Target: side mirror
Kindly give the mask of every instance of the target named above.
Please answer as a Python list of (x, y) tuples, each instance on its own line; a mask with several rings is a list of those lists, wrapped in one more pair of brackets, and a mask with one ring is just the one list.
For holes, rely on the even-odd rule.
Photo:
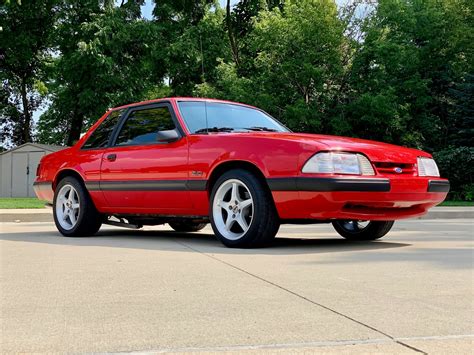
[(174, 142), (180, 139), (181, 137), (176, 128), (172, 130), (168, 130), (160, 131), (157, 132), (156, 140), (160, 143), (169, 143)]

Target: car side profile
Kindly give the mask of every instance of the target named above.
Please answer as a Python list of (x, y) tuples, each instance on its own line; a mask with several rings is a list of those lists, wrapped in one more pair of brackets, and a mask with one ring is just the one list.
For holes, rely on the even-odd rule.
[(422, 151), (384, 143), (352, 138), (313, 134), (294, 133), (262, 110), (248, 105), (218, 100), (191, 98), (167, 98), (113, 108), (102, 116), (74, 146), (43, 157), (38, 167), (34, 186), (37, 196), (52, 204), (55, 223), (60, 233), (71, 238), (95, 234), (103, 223), (135, 228), (168, 223), (175, 230), (181, 232), (198, 231), (210, 222), (215, 235), (228, 247), (255, 247), (269, 245), (282, 223), (331, 223), (341, 236), (350, 240), (373, 240), (383, 237), (391, 228), (395, 220), (420, 216), (445, 199), (449, 189), (449, 181), (440, 177), (438, 169), (430, 154)]

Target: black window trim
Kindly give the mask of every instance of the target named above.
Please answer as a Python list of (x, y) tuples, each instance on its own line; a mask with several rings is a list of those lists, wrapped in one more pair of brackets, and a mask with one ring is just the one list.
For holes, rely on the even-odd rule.
[(179, 135), (179, 140), (183, 138), (185, 134), (177, 118), (170, 101), (161, 101), (147, 104), (138, 105), (130, 106), (126, 110), (121, 116), (112, 134), (111, 139), (107, 147), (115, 147), (113, 148), (122, 147), (144, 146), (153, 145), (159, 145), (168, 144), (171, 142), (153, 142), (138, 144), (116, 145), (116, 141), (120, 132), (131, 113), (135, 111), (157, 108), (162, 107), (166, 107), (170, 110), (171, 117), (175, 125)]
[[(129, 108), (117, 108), (109, 110), (107, 115), (101, 122), (89, 135), (82, 145), (81, 144), (80, 150), (86, 151), (93, 150), (97, 150), (104, 149), (110, 147), (110, 142), (111, 140), (114, 136), (117, 125), (120, 123), (123, 117), (127, 112)], [(102, 147), (94, 147), (86, 148), (84, 147), (87, 143), (96, 130), (109, 118), (112, 113), (118, 111), (123, 111), (119, 116), (116, 124), (115, 124), (109, 139), (106, 146)]]

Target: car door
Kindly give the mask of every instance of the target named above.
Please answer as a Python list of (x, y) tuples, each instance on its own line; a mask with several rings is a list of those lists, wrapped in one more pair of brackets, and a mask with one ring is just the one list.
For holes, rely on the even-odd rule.
[(116, 130), (112, 142), (102, 157), (100, 187), (109, 205), (114, 211), (128, 213), (138, 213), (177, 214), (191, 207), (190, 197), (187, 189), (188, 165), (188, 144), (169, 103), (154, 104), (130, 108), (123, 118)]

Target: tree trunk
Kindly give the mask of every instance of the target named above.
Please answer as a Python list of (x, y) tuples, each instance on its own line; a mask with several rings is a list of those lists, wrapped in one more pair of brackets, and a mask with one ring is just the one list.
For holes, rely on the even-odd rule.
[(74, 145), (80, 137), (83, 122), (81, 117), (76, 114), (74, 114), (71, 121), (71, 126), (67, 140), (66, 145), (70, 146)]
[(23, 114), (24, 118), (23, 125), (21, 128), (21, 133), (20, 144), (25, 144), (23, 143), (31, 142), (31, 115), (29, 111), (28, 105), (28, 101), (26, 83), (26, 79), (22, 77), (21, 84), (21, 96), (23, 108)]
[(241, 65), (240, 64), (239, 55), (236, 41), (234, 33), (232, 28), (231, 13), (231, 9), (230, 0), (227, 0), (226, 11), (226, 22), (229, 40), (233, 58), (236, 65), (237, 66)]

